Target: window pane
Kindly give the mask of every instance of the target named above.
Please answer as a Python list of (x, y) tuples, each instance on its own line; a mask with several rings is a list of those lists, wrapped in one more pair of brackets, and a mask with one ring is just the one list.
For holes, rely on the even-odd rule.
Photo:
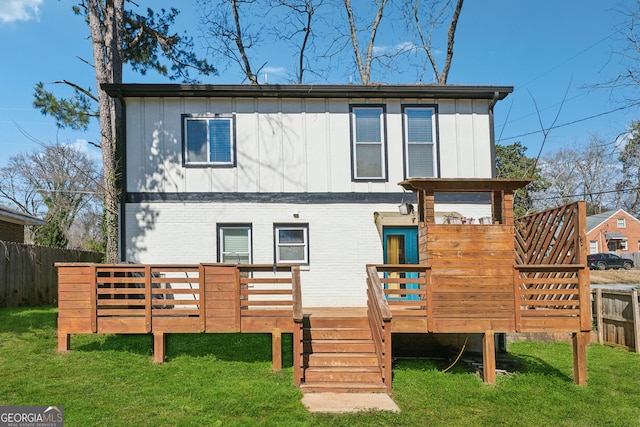
[(223, 229), (223, 252), (249, 252), (249, 229), (233, 228), (229, 228), (227, 229)]
[(433, 142), (432, 116), (433, 111), (429, 109), (413, 109), (406, 110), (407, 120), (407, 132), (408, 142)]
[(280, 246), (279, 249), (280, 257), (280, 261), (298, 261), (305, 262), (304, 252), (305, 250), (304, 246)]
[(230, 120), (210, 120), (209, 125), (210, 151), (210, 161), (228, 163), (232, 161), (231, 156), (231, 124)]
[(379, 178), (383, 177), (381, 152), (382, 146), (381, 144), (357, 144), (355, 149), (356, 151), (356, 177), (361, 178), (373, 177), (374, 178)]
[(286, 229), (280, 229), (279, 232), (279, 244), (288, 243), (299, 243), (304, 244), (304, 230)]
[(381, 113), (380, 109), (354, 109), (355, 119), (355, 142), (382, 142), (381, 134), (380, 117)]
[(409, 177), (434, 177), (433, 164), (433, 144), (408, 144)]
[(186, 120), (187, 146), (187, 162), (207, 162), (207, 138), (206, 121), (202, 120)]

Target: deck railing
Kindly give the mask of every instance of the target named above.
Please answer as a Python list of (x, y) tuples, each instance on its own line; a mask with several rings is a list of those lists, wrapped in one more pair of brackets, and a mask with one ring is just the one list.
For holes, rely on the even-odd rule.
[(586, 265), (586, 226), (584, 222), (586, 207), (584, 201), (570, 204), (524, 217), (515, 222), (516, 264), (514, 271), (516, 326), (517, 330), (558, 330), (589, 331), (591, 327), (589, 280), (589, 271)]
[[(263, 332), (272, 334), (274, 341), (274, 368), (281, 364), (281, 355), (276, 353), (275, 347), (280, 341), (280, 332), (294, 332), (294, 312), (301, 318), (301, 297), (299, 267), (286, 265), (239, 265), (217, 264), (181, 265), (94, 264), (57, 264), (59, 284), (58, 346), (61, 351), (68, 350), (71, 334), (84, 333), (153, 333), (157, 341), (163, 341), (163, 333), (216, 332)], [(163, 354), (163, 344), (155, 346), (154, 354)]]
[(380, 283), (394, 320), (394, 331), (401, 331), (407, 324), (414, 328), (423, 328), (426, 332), (429, 315), (434, 315), (429, 310), (431, 306), (430, 289), (427, 285), (429, 267), (424, 265), (408, 264), (372, 264), (367, 267), (375, 267)]
[(386, 298), (383, 289), (381, 281), (375, 266), (367, 266), (367, 313), (375, 349), (379, 364), (382, 371), (383, 381), (389, 394), (391, 392), (392, 382), (392, 357), (391, 334), (391, 325), (392, 315)]

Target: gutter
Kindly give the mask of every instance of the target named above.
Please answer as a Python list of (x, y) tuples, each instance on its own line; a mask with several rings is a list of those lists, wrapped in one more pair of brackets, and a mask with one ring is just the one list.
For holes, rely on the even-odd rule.
[(115, 130), (120, 134), (116, 136), (120, 152), (119, 160), (121, 169), (120, 175), (121, 186), (119, 199), (119, 210), (118, 214), (119, 228), (119, 258), (121, 262), (126, 262), (126, 229), (125, 212), (126, 214), (125, 204), (127, 192), (127, 175), (126, 136), (126, 103), (119, 88), (118, 87), (115, 94), (107, 93), (111, 96), (119, 100), (121, 109), (121, 117), (119, 129)]
[(256, 85), (216, 85), (194, 84), (102, 84), (101, 88), (112, 97), (118, 96), (131, 97), (202, 97), (263, 98), (335, 98), (340, 99), (363, 98), (379, 98), (398, 99), (407, 98), (430, 99), (492, 99), (496, 97), (500, 101), (513, 91), (513, 86), (479, 86), (457, 85), (282, 85), (278, 84)]

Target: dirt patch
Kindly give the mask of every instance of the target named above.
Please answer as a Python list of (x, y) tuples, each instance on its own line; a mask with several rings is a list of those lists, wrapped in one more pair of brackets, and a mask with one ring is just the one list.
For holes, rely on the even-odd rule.
[(607, 270), (603, 271), (595, 270), (590, 270), (590, 284), (636, 284), (640, 283), (640, 269), (636, 269), (626, 270), (621, 269), (617, 270)]

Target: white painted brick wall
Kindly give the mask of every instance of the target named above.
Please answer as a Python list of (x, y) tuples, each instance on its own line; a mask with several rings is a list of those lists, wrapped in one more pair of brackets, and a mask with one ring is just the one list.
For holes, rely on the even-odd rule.
[[(223, 223), (252, 223), (253, 263), (273, 264), (274, 260), (274, 246), (273, 223), (309, 223), (310, 266), (303, 266), (301, 276), (304, 306), (362, 306), (366, 304), (366, 284), (365, 265), (369, 263), (383, 263), (382, 241), (374, 221), (374, 212), (397, 212), (397, 204), (318, 204), (192, 203), (154, 203), (150, 204), (127, 204), (126, 223), (127, 260), (142, 263), (189, 263), (216, 262), (217, 246), (216, 225)], [(482, 210), (472, 206), (453, 205), (445, 207), (467, 216), (479, 217), (486, 215), (486, 207)], [(293, 213), (298, 211), (299, 217), (294, 219)]]

